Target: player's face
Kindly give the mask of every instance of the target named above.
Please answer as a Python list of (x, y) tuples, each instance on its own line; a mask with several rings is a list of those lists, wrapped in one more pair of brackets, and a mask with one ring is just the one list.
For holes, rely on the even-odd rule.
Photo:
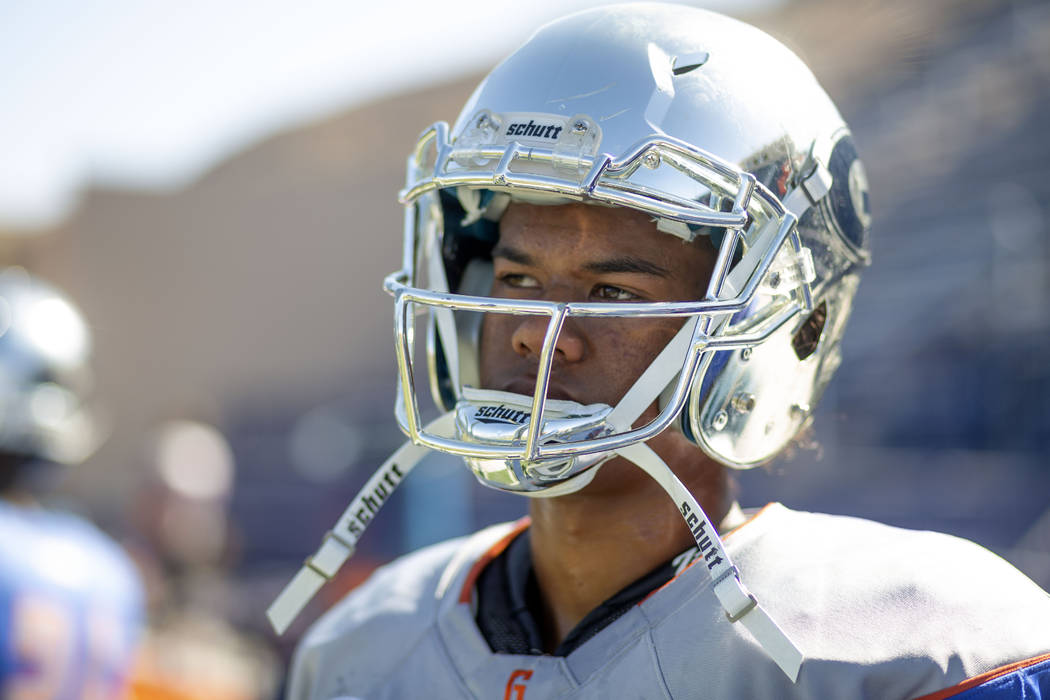
[[(634, 210), (579, 204), (552, 206), (511, 203), (501, 220), (499, 241), (493, 251), (494, 275), (491, 296), (566, 302), (644, 302), (693, 300), (703, 298), (716, 256), (706, 239), (688, 243), (658, 230), (650, 216)], [(567, 319), (557, 342), (548, 398), (614, 405), (682, 326), (681, 318), (652, 318)], [(483, 387), (529, 395), (534, 392), (540, 353), (550, 317), (486, 314), (481, 336), (481, 379)]]

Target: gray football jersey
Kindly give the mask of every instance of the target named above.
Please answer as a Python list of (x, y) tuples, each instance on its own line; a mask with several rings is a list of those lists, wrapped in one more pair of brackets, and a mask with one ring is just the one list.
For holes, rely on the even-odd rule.
[[(292, 700), (411, 698), (476, 698), (480, 700), (538, 700), (544, 698), (657, 698), (725, 700), (747, 698), (912, 698), (950, 687), (1009, 664), (1044, 669), (1036, 683), (1050, 682), (1050, 661), (1036, 658), (1050, 651), (1050, 596), (1006, 562), (972, 542), (942, 534), (903, 530), (856, 518), (797, 512), (773, 503), (725, 538), (727, 549), (742, 573), (740, 577), (806, 655), (796, 684), (792, 684), (766, 655), (742, 625), (728, 622), (702, 566), (689, 567), (565, 657), (493, 654), (476, 626), (473, 583), (481, 568), (515, 531), (511, 524), (497, 526), (405, 556), (379, 570), (319, 620), (305, 636), (295, 655), (288, 695)], [(957, 688), (962, 692), (983, 681), (979, 678)]]

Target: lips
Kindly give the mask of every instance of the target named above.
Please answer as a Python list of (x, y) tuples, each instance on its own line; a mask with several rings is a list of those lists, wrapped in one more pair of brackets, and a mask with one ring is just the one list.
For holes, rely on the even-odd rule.
[[(501, 390), (522, 395), (531, 396), (534, 394), (536, 387), (536, 376), (529, 377), (517, 377), (505, 383), (501, 386)], [(556, 400), (565, 400), (580, 403), (572, 394), (558, 383), (552, 380), (548, 385), (547, 399)]]

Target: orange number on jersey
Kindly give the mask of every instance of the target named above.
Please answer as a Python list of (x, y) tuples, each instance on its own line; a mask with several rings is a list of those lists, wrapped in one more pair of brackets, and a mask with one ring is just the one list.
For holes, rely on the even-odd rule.
[[(524, 700), (526, 688), (525, 682), (532, 678), (533, 670), (528, 670), (518, 669), (513, 671), (508, 680), (504, 700)], [(520, 683), (515, 683), (519, 678), (523, 681)]]

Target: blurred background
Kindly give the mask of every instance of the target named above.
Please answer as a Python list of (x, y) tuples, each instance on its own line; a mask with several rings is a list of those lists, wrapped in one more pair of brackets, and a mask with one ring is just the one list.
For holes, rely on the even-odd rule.
[[(270, 634), (262, 611), (375, 468), (402, 440), (392, 421), (394, 377), (390, 307), (380, 281), (400, 260), (401, 210), (396, 201), (408, 148), (431, 121), (452, 119), (482, 74), (544, 21), (596, 2), (467, 3), (228, 2), (144, 3), (131, 0), (0, 2), (0, 265), (19, 265), (61, 287), (79, 304), (94, 331), (95, 396), (105, 408), (110, 438), (88, 463), (66, 472), (52, 501), (92, 518), (127, 548), (147, 578), (151, 623), (139, 683), (156, 697), (269, 698), (279, 693), (289, 652), (308, 622), (377, 565), (407, 550), (524, 513), (524, 501), (485, 491), (448, 458), (426, 461), (389, 502), (343, 574), (280, 640)], [(870, 179), (875, 219), (873, 267), (866, 274), (846, 339), (844, 363), (818, 411), (812, 444), (769, 467), (739, 475), (740, 501), (747, 507), (778, 499), (791, 507), (865, 516), (902, 526), (947, 531), (976, 540), (1012, 561), (1045, 588), (1050, 585), (1050, 5), (1039, 0), (715, 0), (698, 4), (746, 19), (783, 40), (808, 62), (850, 122)]]

